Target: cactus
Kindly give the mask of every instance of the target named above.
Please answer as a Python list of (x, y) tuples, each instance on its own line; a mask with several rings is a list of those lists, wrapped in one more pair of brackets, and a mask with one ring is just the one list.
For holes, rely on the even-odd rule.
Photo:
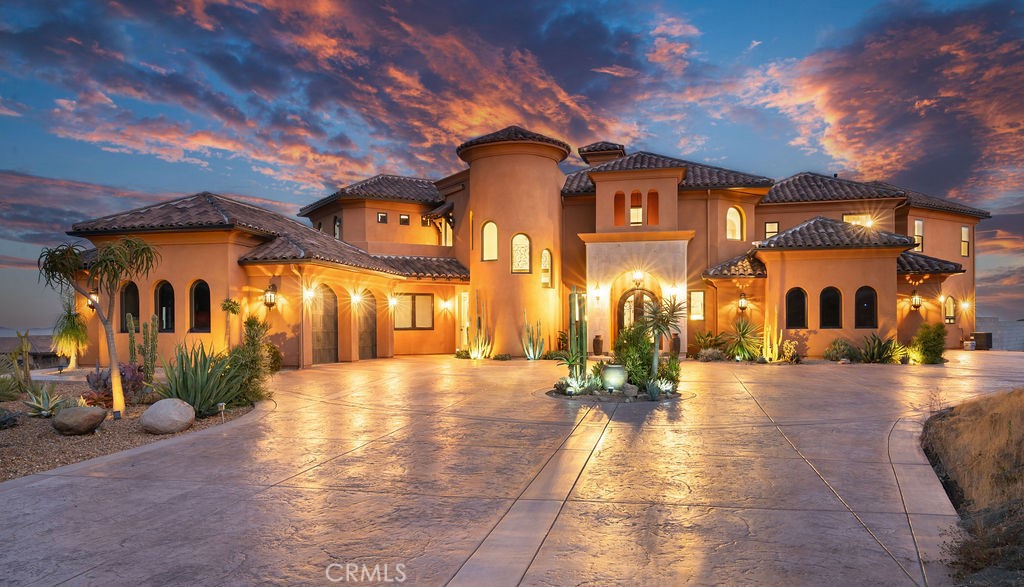
[(536, 325), (533, 326), (528, 322), (525, 310), (524, 311), (524, 333), (522, 337), (522, 341), (525, 357), (529, 360), (537, 360), (543, 355), (545, 343), (542, 334), (541, 320), (537, 320)]
[[(765, 358), (768, 362), (776, 362), (782, 357), (783, 331), (775, 327), (774, 321), (769, 315), (765, 320), (762, 336), (761, 356)], [(773, 316), (777, 316), (777, 307), (776, 312)]]
[(569, 321), (567, 357), (563, 363), (568, 366), (570, 378), (581, 378), (585, 372), (587, 352), (586, 298), (586, 293), (573, 287), (569, 300)]
[(136, 327), (134, 317), (131, 313), (127, 313), (125, 316), (126, 327), (128, 335), (128, 342), (129, 356), (128, 363), (132, 365), (137, 365), (137, 358), (135, 338)]
[(155, 314), (151, 316), (150, 324), (142, 324), (143, 342), (138, 346), (138, 350), (142, 357), (143, 362), (142, 365), (143, 381), (147, 384), (152, 384), (157, 358), (157, 335), (159, 327), (159, 322), (158, 318)]
[(470, 340), (468, 350), (471, 359), (481, 359), (489, 357), (491, 353), (493, 342), (489, 332), (485, 325), (485, 314), (486, 306), (477, 293), (477, 312), (475, 332)]
[(14, 352), (15, 358), (20, 357), (21, 365), (21, 370), (19, 377), (23, 390), (30, 389), (32, 384), (31, 373), (31, 354), (30, 356), (31, 344), (29, 341), (29, 329), (22, 333), (16, 330), (16, 335), (19, 342)]

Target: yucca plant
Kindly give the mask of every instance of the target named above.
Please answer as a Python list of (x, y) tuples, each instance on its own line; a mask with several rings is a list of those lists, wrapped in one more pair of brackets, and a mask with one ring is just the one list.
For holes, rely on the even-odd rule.
[(537, 320), (534, 327), (528, 321), (524, 310), (524, 333), (522, 337), (522, 342), (525, 356), (527, 360), (539, 360), (544, 353), (544, 348), (545, 342), (542, 335), (541, 328), (541, 321)]
[(864, 363), (900, 363), (906, 354), (906, 348), (891, 337), (882, 339), (873, 333), (865, 338), (865, 343), (861, 350), (861, 358)]
[(175, 398), (183, 400), (194, 408), (197, 416), (204, 417), (217, 414), (217, 403), (231, 404), (242, 394), (245, 370), (232, 368), (229, 359), (225, 354), (209, 353), (201, 343), (190, 347), (180, 345), (176, 348), (174, 358), (170, 364), (163, 363), (167, 379), (166, 383), (158, 383), (154, 386), (158, 395), (163, 398)]
[(87, 349), (89, 340), (87, 322), (77, 310), (74, 299), (74, 292), (69, 292), (62, 300), (62, 313), (58, 318), (53, 329), (52, 344), (51, 348), (57, 355), (67, 357), (69, 362), (67, 369), (72, 370), (77, 368), (77, 357)]
[(30, 399), (22, 401), (28, 408), (28, 415), (34, 417), (39, 417), (48, 418), (56, 414), (64, 406), (65, 400), (61, 395), (53, 393), (56, 385), (52, 382), (45, 386), (39, 383), (35, 382), (28, 384), (26, 391)]
[(724, 333), (714, 334), (710, 331), (705, 332), (697, 332), (695, 335), (695, 342), (698, 348), (698, 351), (708, 349), (724, 349), (726, 342)]
[(736, 320), (733, 325), (733, 331), (726, 335), (727, 345), (726, 352), (742, 360), (752, 360), (756, 358), (760, 350), (760, 344), (759, 340), (761, 335), (757, 326), (745, 318), (741, 317)]

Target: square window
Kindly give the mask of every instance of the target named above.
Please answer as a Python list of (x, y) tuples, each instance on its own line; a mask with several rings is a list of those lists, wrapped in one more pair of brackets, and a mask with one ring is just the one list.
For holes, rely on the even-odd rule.
[(705, 291), (689, 291), (689, 320), (705, 320)]
[(395, 294), (396, 302), (394, 308), (394, 330), (432, 330), (434, 326), (433, 312), (434, 308), (433, 294)]
[(424, 214), (422, 217), (421, 215), (421, 227), (430, 227), (432, 223), (431, 222)]
[(407, 214), (400, 214), (399, 217), (399, 224), (405, 226), (406, 226), (410, 225), (410, 216)]
[(643, 211), (642, 207), (630, 207), (630, 226), (638, 226), (642, 225), (643, 221)]
[(377, 222), (381, 224), (387, 224), (388, 222), (388, 214), (385, 212), (378, 212), (377, 215)]
[(779, 222), (765, 222), (765, 239), (770, 238), (778, 234), (779, 230)]

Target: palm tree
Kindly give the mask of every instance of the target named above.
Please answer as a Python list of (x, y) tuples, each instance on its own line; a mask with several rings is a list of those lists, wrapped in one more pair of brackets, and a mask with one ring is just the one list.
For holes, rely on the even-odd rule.
[(685, 303), (672, 296), (659, 302), (652, 299), (644, 300), (644, 312), (640, 322), (642, 328), (654, 338), (654, 350), (652, 360), (652, 368), (651, 375), (652, 379), (657, 379), (661, 337), (669, 336), (673, 332), (680, 333), (679, 322), (684, 319), (686, 310)]
[[(41, 252), (38, 261), (40, 280), (62, 292), (73, 290), (85, 297), (90, 297), (89, 288), (96, 288), (99, 298), (95, 303), (95, 311), (104, 328), (108, 352), (111, 364), (110, 373), (113, 396), (112, 410), (123, 412), (125, 408), (124, 394), (117, 361), (113, 317), (116, 294), (123, 281), (147, 276), (159, 262), (159, 253), (155, 248), (140, 239), (132, 237), (123, 237), (115, 241), (104, 243), (97, 247), (95, 255), (87, 263), (83, 256), (85, 250), (82, 245), (74, 243), (64, 243), (53, 248), (44, 248)], [(104, 297), (107, 301), (105, 308), (100, 302)]]
[(69, 292), (62, 300), (63, 312), (58, 318), (53, 329), (52, 346), (51, 350), (62, 356), (68, 357), (69, 361), (67, 369), (72, 370), (77, 369), (77, 357), (88, 348), (88, 328), (85, 319), (78, 313), (73, 292)]

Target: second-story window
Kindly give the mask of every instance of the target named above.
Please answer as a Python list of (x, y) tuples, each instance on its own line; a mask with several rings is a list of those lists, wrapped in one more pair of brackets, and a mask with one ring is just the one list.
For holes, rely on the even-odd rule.
[(498, 259), (498, 233), (496, 223), (489, 221), (484, 223), (481, 229), (481, 261), (494, 261)]
[(334, 238), (340, 241), (341, 237), (341, 218), (338, 216), (334, 216)]
[(729, 208), (726, 214), (726, 238), (729, 240), (743, 240), (743, 220), (742, 213), (738, 207), (734, 206)]
[(630, 195), (629, 224), (631, 226), (641, 226), (643, 223), (643, 217), (642, 194), (635, 191)]
[(388, 214), (385, 212), (378, 212), (377, 215), (377, 222), (381, 224), (387, 224), (388, 222)]
[(407, 214), (400, 214), (399, 217), (399, 224), (403, 226), (407, 226), (410, 225), (410, 216)]
[(924, 221), (921, 219), (914, 219), (914, 226), (913, 237), (915, 245), (914, 251), (921, 252), (923, 251), (924, 225)]
[(778, 234), (779, 230), (779, 222), (765, 222), (765, 239), (770, 238)]
[(960, 242), (961, 256), (964, 257), (968, 257), (970, 254), (970, 228), (967, 226), (962, 226), (961, 229), (961, 244)]
[(529, 237), (521, 233), (513, 236), (511, 243), (511, 273), (531, 273), (531, 245)]

